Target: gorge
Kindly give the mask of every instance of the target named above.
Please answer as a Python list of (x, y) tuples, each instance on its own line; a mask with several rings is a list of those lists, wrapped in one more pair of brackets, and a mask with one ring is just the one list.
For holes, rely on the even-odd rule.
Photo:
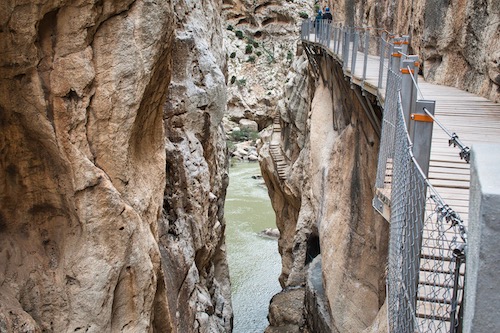
[[(281, 257), (280, 293), (272, 297), (267, 332), (376, 332), (385, 330), (385, 268), (387, 259), (388, 225), (371, 207), (379, 138), (339, 65), (327, 57), (320, 60), (317, 73), (311, 68), (299, 40), (299, 27), (303, 16), (314, 17), (315, 5), (332, 7), (334, 20), (353, 26), (372, 26), (411, 36), (411, 51), (421, 56), (423, 77), (428, 81), (455, 86), (500, 102), (500, 4), (496, 1), (464, 0), (459, 2), (420, 0), (389, 1), (211, 0), (192, 1), (110, 0), (6, 0), (0, 6), (0, 332), (232, 332), (233, 313), (226, 241), (225, 204), (229, 163), (224, 123), (252, 119), (260, 130), (259, 161), (280, 232), (278, 246)], [(381, 111), (374, 97), (367, 97), (380, 118)]]

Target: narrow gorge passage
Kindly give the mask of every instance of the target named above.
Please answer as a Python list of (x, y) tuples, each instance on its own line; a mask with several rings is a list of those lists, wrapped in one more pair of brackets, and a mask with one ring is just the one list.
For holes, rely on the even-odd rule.
[(234, 332), (263, 332), (268, 325), (267, 316), (270, 298), (281, 290), (278, 280), (281, 269), (281, 262), (276, 239), (267, 238), (257, 235), (264, 229), (276, 227), (274, 214), (267, 191), (262, 179), (255, 179), (255, 176), (260, 175), (259, 163), (247, 163), (241, 162), (231, 166), (229, 171), (230, 177), (225, 206), (225, 212), (227, 227), (226, 231), (229, 267), (232, 287), (232, 300), (234, 315)]

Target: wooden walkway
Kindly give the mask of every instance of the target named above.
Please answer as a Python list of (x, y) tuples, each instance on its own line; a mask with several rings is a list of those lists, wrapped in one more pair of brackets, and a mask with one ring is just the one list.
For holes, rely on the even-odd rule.
[[(500, 104), (494, 103), (482, 97), (454, 88), (425, 82), (423, 77), (419, 77), (418, 82), (421, 94), (420, 99), (436, 101), (435, 118), (451, 132), (458, 135), (462, 143), (473, 149), (476, 143), (498, 143), (500, 139)], [(436, 257), (435, 253), (446, 253), (435, 249), (442, 249), (444, 238), (448, 243), (455, 236), (452, 230), (445, 231), (439, 240), (433, 239), (436, 225), (432, 222), (425, 225), (423, 232), (424, 241), (420, 254), (419, 290), (417, 297), (417, 305), (418, 331), (450, 332), (450, 293), (453, 288), (449, 266), (452, 260), (445, 254)], [(434, 122), (428, 180), (447, 204), (459, 215), (467, 226), (469, 205), (470, 165), (459, 157), (460, 149), (449, 145), (449, 136)], [(357, 85), (367, 92), (378, 97), (380, 105), (384, 106), (384, 87), (378, 89), (380, 60), (377, 56), (368, 56), (366, 70), (364, 74), (365, 53), (357, 52), (354, 71), (352, 71), (352, 53), (353, 45), (351, 41), (347, 64), (344, 68), (344, 75), (350, 78), (352, 84)], [(315, 35), (311, 34), (308, 41), (304, 41), (308, 46), (319, 46), (342, 65), (342, 44), (336, 45), (332, 39), (329, 46), (315, 41)], [(392, 179), (392, 166), (386, 170), (387, 189), (377, 189), (380, 193), (387, 192), (381, 199), (385, 200), (386, 207), (390, 206), (390, 183)], [(432, 215), (435, 207), (429, 203), (426, 208), (427, 215)], [(382, 83), (387, 81), (387, 71), (383, 70)], [(387, 220), (386, 212), (391, 208), (385, 208), (382, 213)], [(388, 65), (387, 59), (383, 64), (385, 70)], [(464, 269), (460, 273), (463, 278)], [(435, 274), (429, 278), (428, 274)], [(338, 54), (333, 51), (338, 49)], [(436, 284), (436, 280), (442, 281)]]
[[(498, 143), (500, 139), (500, 104), (492, 102), (482, 97), (451, 87), (427, 83), (420, 75), (419, 80), (419, 87), (424, 99), (436, 101), (435, 117), (449, 130), (456, 133), (462, 142), (470, 147), (478, 143)], [(468, 218), (469, 184), (470, 175), (469, 164), (459, 158), (459, 148), (449, 146), (447, 134), (436, 124), (434, 124), (429, 173), (429, 178), (432, 184), (443, 198), (462, 218), (466, 222)], [(378, 89), (380, 57), (368, 55), (365, 80), (363, 80), (364, 53), (358, 52), (356, 58), (355, 72), (351, 73), (352, 51), (353, 46), (351, 41), (348, 64), (343, 73), (350, 77), (352, 82), (371, 94), (379, 97), (383, 106), (385, 91)], [(309, 43), (321, 47), (341, 63), (342, 44), (339, 45), (339, 54), (334, 53), (333, 39), (329, 48), (318, 42), (314, 42), (315, 35), (311, 34)], [(386, 82), (386, 71), (384, 70), (382, 82)], [(387, 68), (387, 59), (383, 65)]]

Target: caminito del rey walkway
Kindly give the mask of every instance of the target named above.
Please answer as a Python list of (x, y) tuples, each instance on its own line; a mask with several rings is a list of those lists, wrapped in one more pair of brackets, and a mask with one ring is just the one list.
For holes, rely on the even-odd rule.
[(311, 65), (319, 78), (321, 57), (331, 57), (342, 67), (345, 77), (365, 95), (370, 94), (376, 97), (383, 110), (383, 120), (381, 125), (370, 105), (364, 109), (373, 127), (381, 135), (374, 208), (391, 223), (387, 285), (388, 291), (388, 316), (390, 332), (456, 332), (460, 331), (467, 235), (466, 228), (468, 219), (470, 170), (468, 162), (471, 147), (478, 143), (497, 143), (500, 136), (500, 105), (478, 96), (455, 88), (425, 82), (418, 74), (418, 56), (407, 54), (409, 38), (374, 29), (346, 27), (323, 20), (316, 22), (305, 20), (302, 25), (301, 40)]

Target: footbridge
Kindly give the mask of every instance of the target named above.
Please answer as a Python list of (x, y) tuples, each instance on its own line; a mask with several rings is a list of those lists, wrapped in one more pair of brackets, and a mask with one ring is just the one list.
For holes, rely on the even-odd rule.
[[(302, 25), (301, 40), (309, 61), (317, 76), (321, 76), (319, 62), (321, 57), (333, 57), (342, 68), (345, 78), (360, 89), (358, 96), (371, 124), (380, 136), (380, 148), (373, 206), (390, 224), (390, 236), (387, 287), (389, 332), (461, 332), (461, 318), (466, 255), (470, 172), (469, 162), (471, 145), (487, 142), (496, 142), (500, 136), (500, 106), (486, 99), (454, 88), (427, 83), (419, 74), (419, 56), (408, 54), (409, 36), (398, 36), (389, 32), (370, 28), (346, 27), (323, 20), (316, 22), (305, 20)], [(363, 100), (363, 95), (373, 95), (383, 111), (382, 121), (370, 104)]]

